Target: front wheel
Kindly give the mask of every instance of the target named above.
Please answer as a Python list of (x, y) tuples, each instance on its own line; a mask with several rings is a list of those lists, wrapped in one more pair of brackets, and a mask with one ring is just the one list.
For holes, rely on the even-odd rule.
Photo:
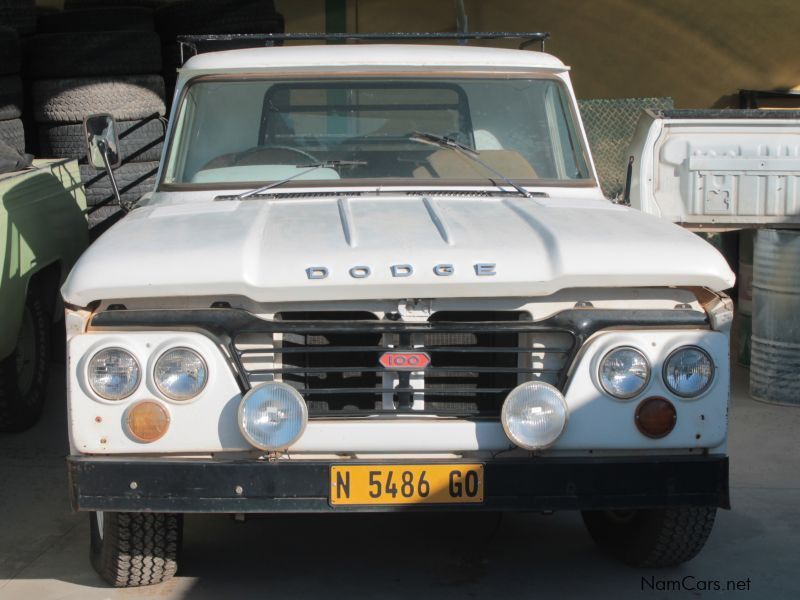
[(45, 299), (32, 290), (26, 298), (16, 346), (11, 355), (0, 361), (0, 432), (18, 432), (29, 428), (36, 423), (42, 412), (47, 390), (48, 367), (51, 351), (50, 330), (51, 324)]
[(675, 507), (671, 508), (623, 511), (582, 511), (583, 519), (590, 535), (601, 548), (628, 565), (636, 567), (669, 567), (691, 560), (701, 551), (711, 532), (716, 514), (716, 507)]
[(177, 570), (178, 560), (182, 539), (183, 516), (179, 514), (96, 512), (90, 513), (91, 557), (92, 566), (101, 577), (114, 587), (133, 587), (161, 583), (173, 577)]

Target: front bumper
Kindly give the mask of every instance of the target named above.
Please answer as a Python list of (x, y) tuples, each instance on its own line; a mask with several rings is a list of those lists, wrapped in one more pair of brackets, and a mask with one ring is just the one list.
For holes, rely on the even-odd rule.
[(345, 464), (404, 464), (444, 462), (450, 464), (476, 461), (406, 461), (236, 460), (154, 459), (83, 456), (72, 456), (67, 458), (73, 507), (80, 511), (107, 511), (203, 513), (352, 512), (424, 511), (445, 510), (533, 511), (565, 509), (628, 509), (679, 506), (713, 506), (729, 508), (728, 459), (723, 456), (592, 458), (543, 458), (491, 460), (485, 462), (485, 501), (479, 505), (428, 505), (333, 507), (329, 502), (330, 466)]

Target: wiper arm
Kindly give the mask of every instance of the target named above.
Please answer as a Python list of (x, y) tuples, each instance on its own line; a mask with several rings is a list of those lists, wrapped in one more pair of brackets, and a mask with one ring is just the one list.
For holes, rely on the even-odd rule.
[(368, 164), (364, 161), (346, 160), (331, 160), (301, 165), (295, 165), (295, 168), (304, 169), (304, 170), (278, 181), (273, 182), (265, 186), (251, 190), (235, 196), (230, 197), (230, 199), (239, 200), (262, 194), (271, 189), (279, 187), (288, 182), (321, 168), (336, 168), (346, 166), (360, 166)]
[(445, 147), (455, 149), (465, 153), (471, 156), (476, 156), (480, 153), (476, 150), (459, 142), (452, 138), (445, 136), (441, 136), (424, 132), (415, 132), (408, 138), (412, 141), (440, 147)]
[(449, 137), (423, 132), (414, 132), (408, 139), (412, 141), (435, 146), (442, 148), (454, 150), (479, 164), (490, 172), (503, 180), (510, 186), (519, 192), (524, 197), (529, 198), (533, 195), (515, 182), (496, 170), (478, 157), (480, 153), (476, 150), (457, 141)]

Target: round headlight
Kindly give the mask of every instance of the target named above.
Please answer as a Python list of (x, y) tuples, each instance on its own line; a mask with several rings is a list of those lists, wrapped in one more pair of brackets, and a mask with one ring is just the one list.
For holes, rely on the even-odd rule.
[(517, 446), (531, 450), (546, 448), (557, 440), (565, 428), (568, 410), (563, 395), (554, 386), (541, 382), (527, 382), (513, 389), (506, 398), (502, 408), (501, 421), (506, 434)]
[(602, 387), (610, 395), (620, 399), (630, 399), (639, 394), (646, 386), (650, 377), (650, 366), (645, 356), (639, 351), (630, 347), (620, 347), (609, 352), (601, 361), (599, 367), (599, 379)]
[(253, 446), (265, 450), (280, 450), (291, 446), (303, 433), (307, 420), (307, 409), (305, 401), (298, 391), (284, 383), (266, 383), (247, 392), (241, 402), (238, 414), (239, 426), (243, 435)]
[(714, 373), (714, 366), (711, 357), (703, 350), (697, 347), (690, 346), (681, 348), (673, 352), (665, 362), (663, 376), (667, 387), (675, 394), (682, 397), (694, 397), (698, 396), (707, 390), (712, 381)]
[(164, 353), (156, 362), (153, 375), (156, 386), (165, 396), (173, 400), (180, 401), (190, 400), (198, 395), (205, 387), (208, 374), (206, 364), (202, 357), (194, 351), (187, 348), (174, 348)]
[(107, 348), (96, 353), (90, 360), (87, 370), (87, 379), (92, 390), (99, 396), (108, 400), (121, 400), (131, 395), (138, 386), (140, 379), (140, 367), (134, 356), (125, 350), (118, 348)]

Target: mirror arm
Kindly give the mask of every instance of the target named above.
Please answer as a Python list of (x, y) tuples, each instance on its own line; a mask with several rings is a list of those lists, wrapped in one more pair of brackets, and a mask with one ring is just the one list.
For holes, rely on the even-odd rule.
[(104, 140), (98, 140), (98, 146), (101, 151), (104, 164), (116, 199), (121, 209), (125, 212), (129, 212), (129, 208), (123, 204), (115, 177), (108, 158), (108, 146)]

